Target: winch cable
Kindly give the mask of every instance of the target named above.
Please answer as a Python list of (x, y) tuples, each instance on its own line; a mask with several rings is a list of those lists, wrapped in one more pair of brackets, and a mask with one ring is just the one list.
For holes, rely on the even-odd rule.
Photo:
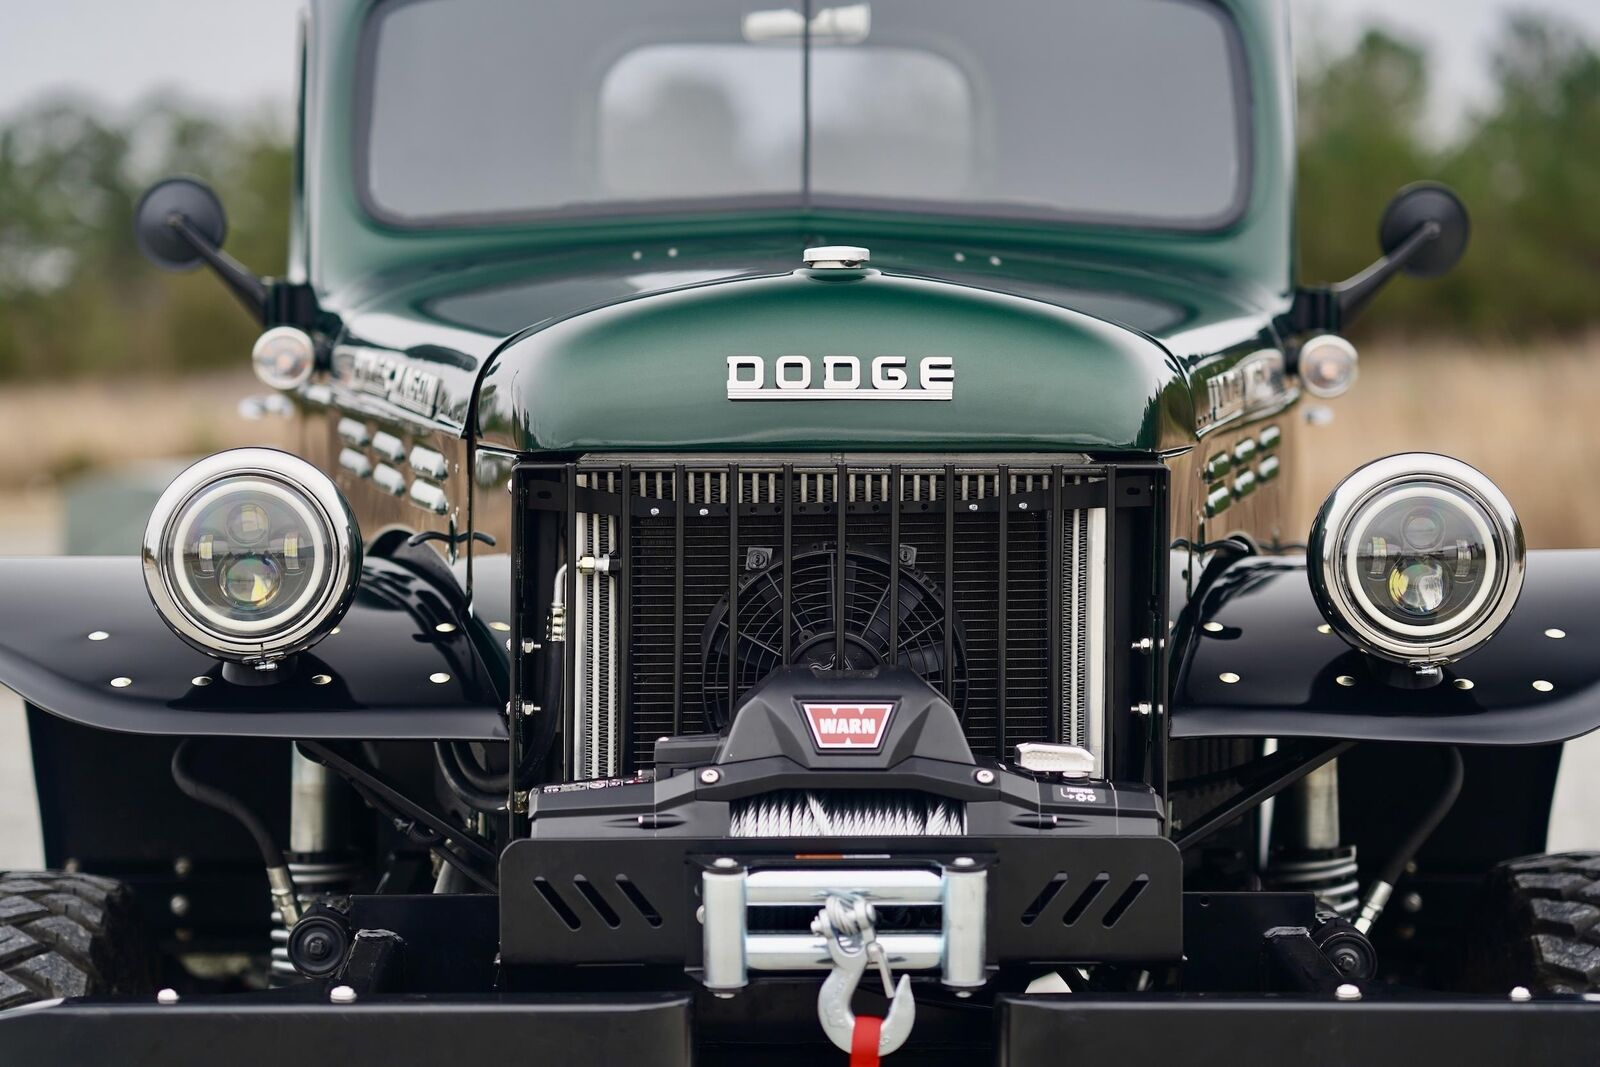
[(1415, 856), (1451, 811), (1460, 794), (1464, 780), (1464, 762), (1458, 747), (1446, 747), (1445, 782), (1438, 796), (1384, 865), (1364, 897), (1355, 926), (1363, 934), (1368, 933), (1384, 909), (1396, 885)]
[(192, 799), (229, 815), (243, 825), (253, 838), (264, 862), (273, 901), (285, 926), (292, 926), (299, 918), (299, 900), (283, 853), (263, 820), (240, 799), (222, 789), (197, 779), (186, 763), (196, 739), (186, 738), (175, 747), (171, 762), (171, 775), (178, 788)]

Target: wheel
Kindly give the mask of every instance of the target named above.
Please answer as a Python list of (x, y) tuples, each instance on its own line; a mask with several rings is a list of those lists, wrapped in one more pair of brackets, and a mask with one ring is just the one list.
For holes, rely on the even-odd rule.
[(1579, 993), (1600, 991), (1600, 852), (1577, 852), (1527, 857), (1505, 862), (1491, 871), (1488, 883), (1487, 943), (1482, 977), (1495, 979), (1502, 988), (1520, 984), (1540, 992)]
[(77, 873), (0, 871), (0, 1009), (49, 998), (82, 996), (87, 994), (148, 992), (153, 983), (149, 955), (138, 923), (131, 892), (124, 884), (108, 878)]

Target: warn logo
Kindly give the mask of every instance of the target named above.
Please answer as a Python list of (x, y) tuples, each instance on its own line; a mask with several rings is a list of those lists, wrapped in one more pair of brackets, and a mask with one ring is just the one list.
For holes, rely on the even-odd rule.
[(801, 702), (816, 745), (819, 750), (842, 749), (875, 751), (880, 748), (896, 705), (892, 703), (867, 703), (845, 704)]

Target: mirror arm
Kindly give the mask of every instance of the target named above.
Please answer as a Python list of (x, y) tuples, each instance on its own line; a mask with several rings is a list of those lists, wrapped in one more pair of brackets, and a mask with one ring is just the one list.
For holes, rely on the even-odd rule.
[(1386, 285), (1432, 241), (1440, 235), (1442, 228), (1438, 222), (1429, 220), (1420, 225), (1392, 252), (1351, 278), (1330, 286), (1310, 287), (1297, 290), (1292, 308), (1283, 326), (1288, 333), (1299, 334), (1313, 332), (1341, 332), (1346, 322), (1358, 315)]
[(1367, 269), (1351, 278), (1332, 287), (1337, 300), (1341, 319), (1350, 319), (1360, 312), (1394, 276), (1400, 272), (1430, 242), (1441, 234), (1443, 228), (1438, 222), (1429, 220), (1420, 225), (1390, 254), (1383, 257)]
[(187, 217), (180, 213), (173, 213), (166, 222), (195, 252), (254, 317), (264, 323), (267, 316), (270, 286), (210, 241), (191, 225)]

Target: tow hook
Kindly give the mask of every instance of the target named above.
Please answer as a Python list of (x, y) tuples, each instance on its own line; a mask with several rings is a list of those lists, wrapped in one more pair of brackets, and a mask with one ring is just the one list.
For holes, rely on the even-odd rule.
[[(883, 948), (876, 938), (874, 910), (870, 902), (856, 895), (829, 894), (810, 929), (824, 940), (833, 966), (818, 995), (818, 1016), (824, 1032), (839, 1049), (852, 1054), (852, 1062), (875, 1063), (877, 1058), (899, 1050), (908, 1038), (915, 1022), (915, 1005), (908, 975), (901, 975), (897, 985), (892, 984), (892, 974)], [(883, 1019), (855, 1015), (850, 1008), (852, 999), (868, 962), (876, 964), (890, 1008)]]

